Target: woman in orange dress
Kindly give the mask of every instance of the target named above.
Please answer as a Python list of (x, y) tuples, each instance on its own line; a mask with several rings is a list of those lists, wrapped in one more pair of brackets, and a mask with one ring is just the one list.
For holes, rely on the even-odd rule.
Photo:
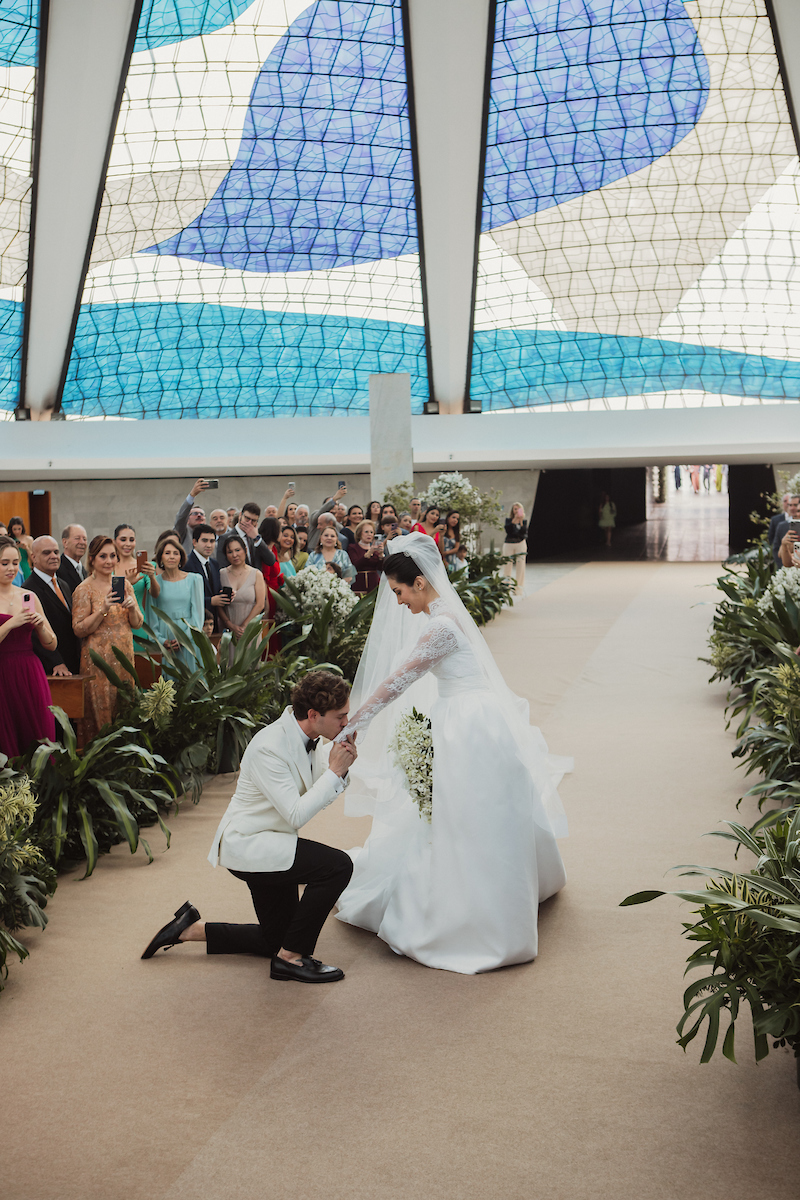
[(121, 603), (111, 596), (111, 583), (118, 561), (113, 539), (106, 535), (96, 535), (88, 548), (87, 563), (91, 574), (74, 591), (72, 604), (73, 630), (82, 640), (80, 667), (81, 674), (91, 676), (86, 689), (87, 711), (79, 726), (81, 744), (85, 745), (104, 725), (114, 720), (117, 701), (117, 691), (107, 676), (96, 667), (89, 654), (93, 649), (118, 673), (125, 672), (113, 651), (115, 645), (133, 662), (134, 652), (132, 630), (142, 627), (144, 618), (135, 598), (131, 583), (125, 579), (125, 598)]

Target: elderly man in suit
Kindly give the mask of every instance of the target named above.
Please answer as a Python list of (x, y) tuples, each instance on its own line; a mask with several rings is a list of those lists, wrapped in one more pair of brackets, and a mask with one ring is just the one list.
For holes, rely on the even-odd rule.
[(203, 507), (195, 503), (195, 499), (203, 490), (207, 490), (209, 486), (208, 481), (202, 478), (197, 480), (184, 500), (175, 517), (174, 528), (180, 539), (187, 557), (192, 552), (192, 530), (195, 526), (206, 523), (206, 515)]
[(67, 676), (80, 673), (80, 643), (73, 630), (72, 623), (72, 593), (68, 585), (58, 578), (60, 554), (57, 542), (51, 536), (41, 536), (34, 540), (31, 550), (31, 573), (22, 586), (34, 593), (40, 600), (44, 613), (56, 636), (57, 642), (55, 649), (47, 650), (37, 637), (32, 642), (33, 649), (42, 662), (48, 675)]
[(62, 531), (62, 545), (63, 549), (57, 574), (59, 579), (67, 584), (72, 593), (89, 574), (81, 561), (87, 550), (88, 540), (85, 528), (77, 524), (70, 524)]
[[(244, 753), (236, 789), (217, 830), (209, 857), (212, 866), (222, 865), (249, 886), (259, 924), (244, 925), (204, 922), (193, 904), (186, 902), (152, 940), (141, 957), (150, 958), (159, 950), (187, 941), (205, 942), (209, 954), (248, 953), (271, 958), (271, 979), (316, 983), (342, 980), (343, 972), (312, 957), (323, 923), (352, 876), (352, 859), (343, 851), (300, 837), (298, 831), (317, 813), (329, 805), (347, 784), (347, 774), (357, 754), (352, 738), (317, 749), (320, 737), (334, 739), (346, 725), (349, 709), (349, 684), (334, 673), (318, 669), (304, 676), (291, 692), (292, 703), (277, 721), (257, 732)], [(305, 884), (303, 896), (298, 900), (298, 884)]]

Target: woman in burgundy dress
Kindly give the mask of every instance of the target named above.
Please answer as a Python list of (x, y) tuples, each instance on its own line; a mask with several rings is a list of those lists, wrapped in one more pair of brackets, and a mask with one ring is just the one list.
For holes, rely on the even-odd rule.
[[(32, 650), (32, 636), (37, 636), (43, 646), (50, 650), (56, 649), (57, 639), (35, 594), (12, 584), (19, 568), (20, 557), (18, 548), (9, 537), (0, 537), (0, 752), (11, 758), (23, 754), (33, 742), (43, 738), (55, 739), (55, 720), (49, 709), (51, 702), (50, 690), (43, 665)], [(34, 611), (23, 608), (23, 596), (31, 596)]]
[(352, 586), (356, 593), (366, 593), (377, 587), (380, 582), (380, 574), (383, 569), (384, 546), (375, 543), (375, 526), (371, 520), (362, 520), (355, 531), (355, 541), (348, 546), (348, 553), (353, 564), (358, 572)]

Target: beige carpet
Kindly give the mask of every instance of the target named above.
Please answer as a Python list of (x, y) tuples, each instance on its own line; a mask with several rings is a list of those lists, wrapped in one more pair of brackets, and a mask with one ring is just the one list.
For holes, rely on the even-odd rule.
[[(528, 696), (554, 752), (575, 754), (576, 770), (561, 787), (573, 834), (563, 845), (570, 880), (541, 913), (540, 958), (533, 964), (472, 978), (431, 971), (395, 956), (372, 936), (329, 920), (318, 950), (348, 972), (344, 983), (320, 988), (274, 984), (261, 960), (207, 958), (199, 947), (182, 947), (144, 964), (138, 956), (152, 934), (188, 896), (208, 918), (252, 919), (244, 886), (204, 859), (233, 780), (220, 779), (173, 821), (173, 848), (150, 865), (118, 849), (87, 882), (62, 879), (47, 932), (28, 937), (33, 952), (1, 996), (3, 1200), (361, 1200), (481, 1200), (499, 1195), (513, 1200), (721, 1200), (735, 1194), (789, 1200), (798, 1196), (800, 1099), (791, 1056), (780, 1050), (756, 1068), (746, 1027), (738, 1040), (739, 1067), (720, 1059), (701, 1068), (697, 1046), (685, 1054), (675, 1045), (686, 945), (680, 935), (681, 907), (669, 898), (637, 910), (617, 907), (627, 892), (658, 885), (675, 862), (728, 862), (725, 844), (700, 835), (734, 813), (741, 787), (723, 725), (723, 690), (706, 686), (707, 666), (697, 662), (712, 611), (714, 567), (702, 564), (588, 564), (549, 584), (494, 623), (487, 636), (511, 686)], [(364, 838), (367, 822), (348, 822), (335, 805), (308, 829), (344, 848)]]

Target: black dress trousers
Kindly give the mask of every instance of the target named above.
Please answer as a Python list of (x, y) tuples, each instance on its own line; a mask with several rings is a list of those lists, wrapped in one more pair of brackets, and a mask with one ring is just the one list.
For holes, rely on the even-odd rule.
[[(345, 852), (307, 839), (298, 838), (295, 859), (290, 869), (280, 872), (244, 872), (232, 869), (230, 873), (246, 882), (251, 893), (258, 924), (206, 923), (207, 954), (249, 953), (272, 958), (282, 946), (303, 956), (312, 955), (325, 920), (352, 877), (353, 862)], [(306, 884), (302, 899), (298, 894), (298, 884)]]

